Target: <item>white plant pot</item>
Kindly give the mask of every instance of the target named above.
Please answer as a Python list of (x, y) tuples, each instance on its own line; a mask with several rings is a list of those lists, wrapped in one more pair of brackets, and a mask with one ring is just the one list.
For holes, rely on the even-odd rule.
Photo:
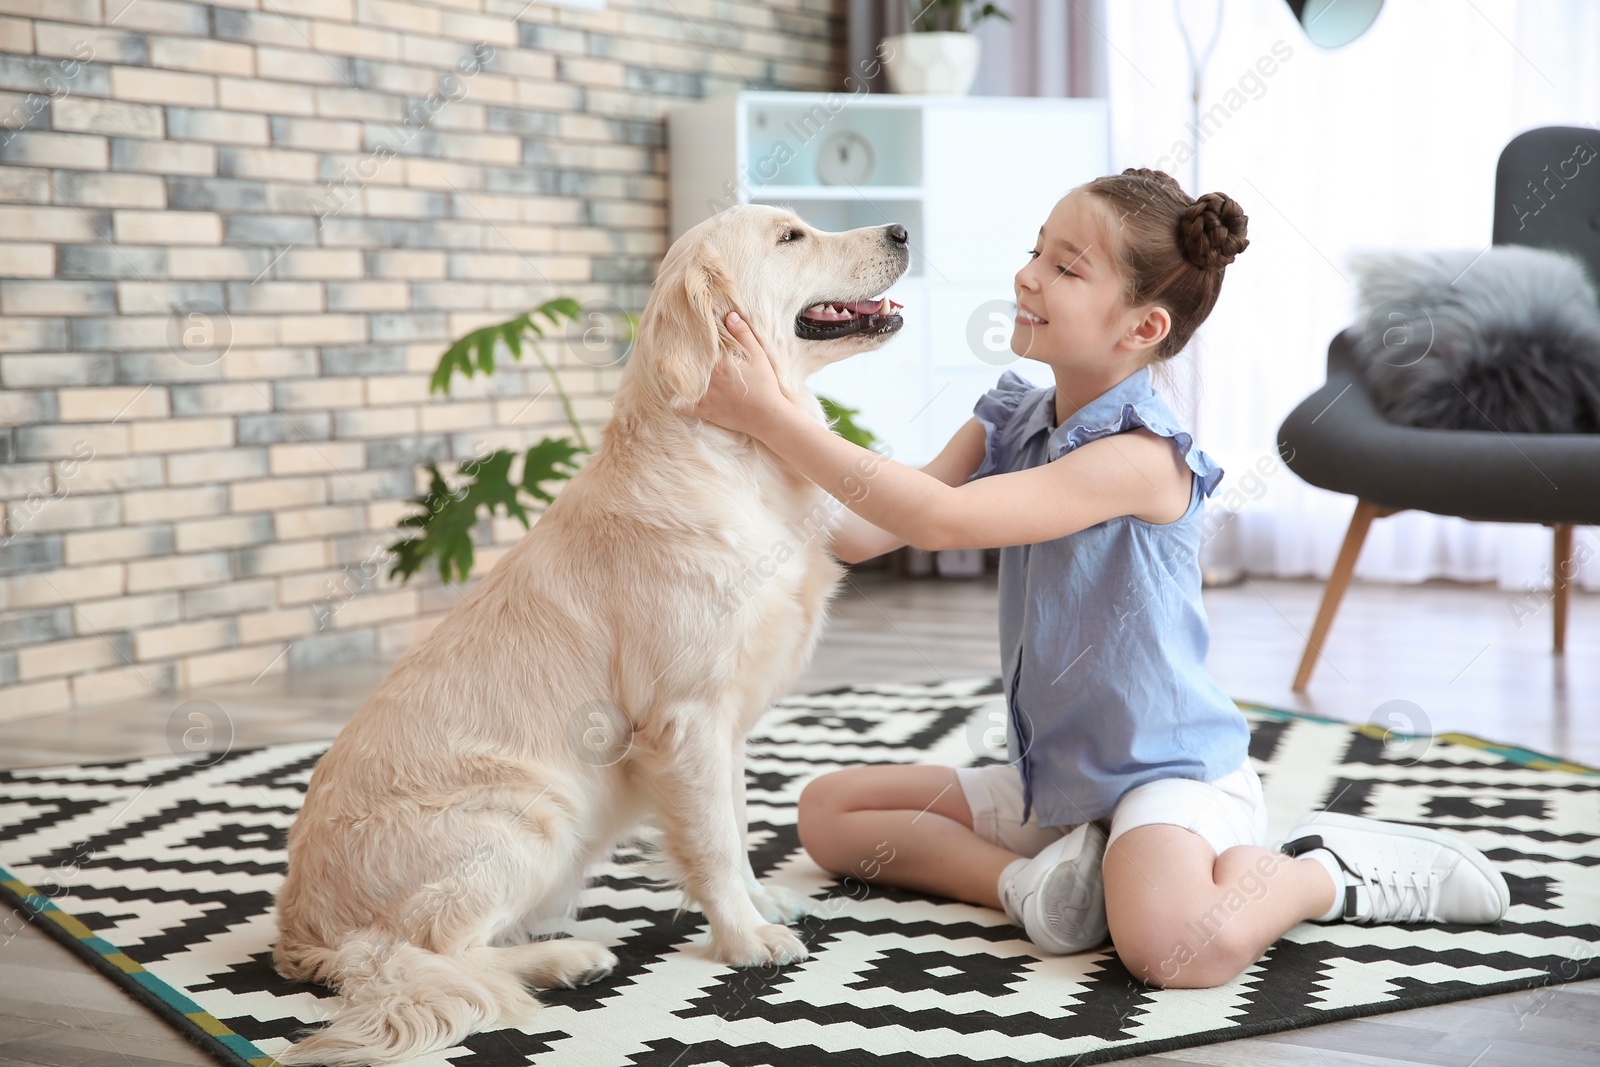
[(885, 65), (891, 87), (895, 93), (962, 96), (969, 94), (977, 75), (981, 53), (981, 41), (969, 32), (938, 31), (900, 34), (884, 38), (888, 48)]

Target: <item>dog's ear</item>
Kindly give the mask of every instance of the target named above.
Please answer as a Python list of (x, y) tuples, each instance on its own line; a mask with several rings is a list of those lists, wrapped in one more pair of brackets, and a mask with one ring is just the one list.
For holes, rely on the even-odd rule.
[(722, 320), (737, 302), (734, 284), (719, 255), (702, 244), (688, 250), (679, 262), (669, 266), (657, 283), (660, 288), (646, 314), (641, 318), (638, 349), (647, 361), (656, 392), (676, 410), (684, 411), (698, 403), (708, 388), (711, 373), (718, 360), (737, 356), (740, 348)]

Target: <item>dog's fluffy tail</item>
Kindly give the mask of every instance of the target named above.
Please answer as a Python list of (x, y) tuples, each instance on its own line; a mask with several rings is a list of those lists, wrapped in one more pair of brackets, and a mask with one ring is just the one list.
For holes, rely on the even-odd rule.
[(460, 956), (445, 956), (370, 930), (351, 935), (322, 961), (326, 980), (340, 991), (345, 1003), (327, 1026), (275, 1056), (285, 1066), (320, 1064), (339, 1067), (397, 1062), (453, 1045), (477, 1030), (525, 1024), (540, 1006), (514, 969), (515, 950), (485, 947), (471, 949)]

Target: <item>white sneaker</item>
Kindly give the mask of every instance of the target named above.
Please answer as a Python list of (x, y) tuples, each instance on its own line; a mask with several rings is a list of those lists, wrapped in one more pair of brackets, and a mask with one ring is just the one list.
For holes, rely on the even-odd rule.
[(1328, 850), (1344, 873), (1342, 912), (1322, 921), (1344, 921), (1361, 923), (1412, 922), (1494, 923), (1504, 916), (1510, 902), (1509, 888), (1503, 875), (1462, 834), (1321, 811), (1299, 819), (1279, 850), (1294, 857), (1319, 848)]
[(1000, 890), (1004, 910), (1014, 924), (1024, 929), (1033, 945), (1055, 954), (1069, 954), (1089, 950), (1103, 943), (1108, 935), (1102, 872), (1107, 833), (1093, 822), (1081, 825), (1050, 844), (1020, 868)]

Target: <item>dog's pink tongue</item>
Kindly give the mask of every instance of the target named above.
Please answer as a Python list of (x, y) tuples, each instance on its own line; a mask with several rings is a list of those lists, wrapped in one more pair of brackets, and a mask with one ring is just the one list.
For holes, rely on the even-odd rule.
[(845, 305), (853, 312), (863, 315), (874, 315), (880, 313), (885, 302), (883, 299), (876, 300), (860, 301)]

